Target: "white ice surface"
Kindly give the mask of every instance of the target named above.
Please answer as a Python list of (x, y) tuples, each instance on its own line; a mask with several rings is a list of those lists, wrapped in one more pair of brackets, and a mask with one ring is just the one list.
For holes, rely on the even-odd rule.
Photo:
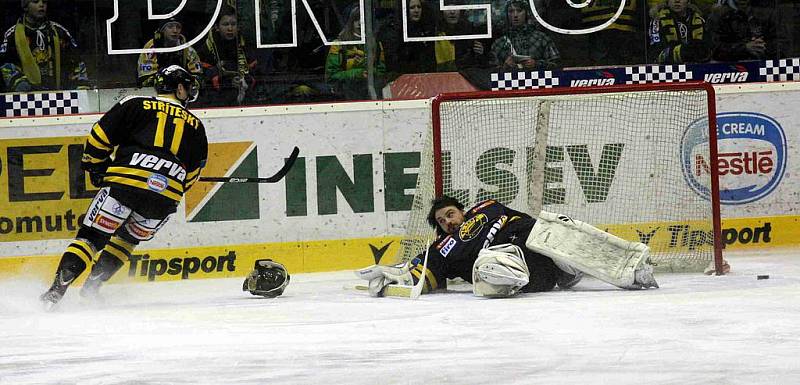
[[(594, 280), (584, 280), (573, 290), (493, 300), (474, 298), (466, 285), (444, 294), (424, 295), (417, 301), (393, 298), (370, 298), (366, 293), (347, 288), (359, 282), (350, 272), (294, 275), (283, 297), (266, 300), (241, 291), (241, 279), (203, 280), (141, 284), (110, 285), (104, 288), (105, 307), (83, 303), (75, 287), (68, 292), (58, 313), (40, 311), (36, 298), (45, 288), (39, 282), (1, 281), (0, 291), (0, 384), (370, 384), (800, 384), (800, 250), (763, 255), (728, 254), (733, 273), (722, 277), (693, 274), (658, 275), (660, 290), (623, 291)], [(757, 274), (769, 274), (768, 280), (756, 280)]]

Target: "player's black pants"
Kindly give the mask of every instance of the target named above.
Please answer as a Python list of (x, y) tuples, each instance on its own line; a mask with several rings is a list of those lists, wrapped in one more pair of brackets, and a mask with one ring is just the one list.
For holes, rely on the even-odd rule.
[(63, 293), (67, 286), (93, 263), (99, 275), (100, 280), (104, 281), (111, 277), (129, 258), (132, 251), (139, 242), (150, 240), (176, 210), (177, 202), (146, 190), (113, 184), (100, 189), (90, 205), (83, 222), (75, 238), (64, 253), (58, 266), (53, 286), (58, 288)]

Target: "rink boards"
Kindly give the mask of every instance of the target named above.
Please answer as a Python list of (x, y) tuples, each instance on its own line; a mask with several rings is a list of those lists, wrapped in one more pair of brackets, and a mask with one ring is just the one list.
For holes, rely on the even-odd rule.
[[(428, 101), (404, 101), (202, 110), (198, 114), (206, 126), (210, 144), (209, 163), (204, 175), (268, 176), (277, 170), (296, 144), (301, 150), (300, 158), (284, 180), (275, 184), (197, 184), (156, 239), (142, 246), (116, 279), (161, 280), (243, 276), (257, 258), (272, 258), (285, 263), (291, 272), (329, 271), (355, 268), (393, 258), (410, 207), (424, 134), (431, 118)], [(800, 247), (800, 186), (797, 160), (800, 155), (800, 112), (786, 107), (800, 104), (800, 87), (785, 85), (719, 87), (717, 105), (721, 123), (719, 138), (723, 146), (726, 171), (721, 182), (726, 198), (723, 207), (723, 239), (729, 249), (784, 247)], [(80, 115), (65, 118), (0, 119), (0, 276), (48, 276), (78, 225), (95, 192), (77, 167), (84, 136), (100, 115)], [(632, 233), (656, 231), (652, 242), (665, 242), (677, 248), (706, 247), (691, 231), (691, 224), (644, 222), (622, 226)]]

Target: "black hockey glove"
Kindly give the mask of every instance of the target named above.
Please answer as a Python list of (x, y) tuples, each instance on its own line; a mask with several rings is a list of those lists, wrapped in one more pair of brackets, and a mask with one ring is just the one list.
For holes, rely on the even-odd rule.
[(104, 186), (104, 179), (107, 169), (111, 165), (111, 161), (112, 160), (108, 159), (104, 161), (99, 163), (82, 163), (81, 166), (83, 170), (89, 173), (90, 181), (95, 187), (100, 188)]

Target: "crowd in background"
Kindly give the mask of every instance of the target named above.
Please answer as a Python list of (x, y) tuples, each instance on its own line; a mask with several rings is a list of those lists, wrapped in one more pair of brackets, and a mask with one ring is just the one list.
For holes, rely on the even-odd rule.
[[(293, 0), (224, 0), (211, 30), (191, 46), (174, 52), (108, 55), (109, 42), (116, 49), (176, 47), (201, 34), (216, 9), (217, 0), (193, 1), (173, 17), (149, 20), (146, 4), (122, 4), (108, 43), (106, 21), (114, 15), (114, 0), (3, 0), (5, 12), (0, 54), (1, 92), (17, 92), (62, 89), (150, 86), (159, 67), (177, 63), (196, 75), (203, 85), (201, 105), (214, 106), (373, 99), (381, 97), (383, 87), (405, 73), (459, 72), (479, 88), (491, 72), (659, 63), (664, 64), (748, 61), (800, 57), (800, 3), (782, 0), (627, 0), (619, 18), (604, 29), (588, 34), (556, 34), (551, 27), (574, 30), (595, 27), (609, 20), (619, 8), (622, 0), (592, 0), (586, 8), (574, 8), (565, 0), (465, 0), (446, 4), (492, 4), (491, 16), (480, 10), (440, 10), (439, 0), (405, 0), (407, 14), (403, 15), (402, 0), (372, 0), (370, 9), (362, 10), (354, 0), (306, 0), (314, 16), (310, 17), (302, 0), (296, 2), (296, 24), (292, 18)], [(486, 34), (488, 21), (491, 25), (491, 37), (432, 41), (424, 38)], [(178, 0), (163, 0), (153, 14), (167, 14), (182, 3)]]

